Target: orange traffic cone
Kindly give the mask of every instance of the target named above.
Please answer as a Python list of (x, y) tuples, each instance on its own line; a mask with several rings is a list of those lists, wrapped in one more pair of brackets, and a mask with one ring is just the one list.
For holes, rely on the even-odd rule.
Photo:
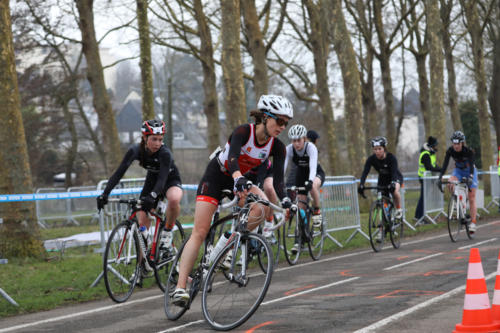
[(471, 248), (470, 253), (467, 278), (464, 303), (462, 322), (456, 325), (454, 333), (465, 332), (498, 332), (497, 327), (493, 322), (491, 310), (487, 288), (479, 252), (478, 248)]
[(500, 253), (499, 251), (497, 270), (496, 277), (495, 286), (492, 304), (492, 314), (493, 322), (497, 325), (497, 329), (500, 329)]

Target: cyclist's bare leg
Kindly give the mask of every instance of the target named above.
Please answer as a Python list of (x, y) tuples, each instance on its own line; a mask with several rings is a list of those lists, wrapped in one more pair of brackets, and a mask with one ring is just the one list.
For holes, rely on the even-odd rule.
[[(266, 195), (270, 202), (277, 204), (278, 202), (278, 198), (274, 188), (273, 181), (273, 177), (269, 177), (265, 178), (263, 186), (265, 195)], [(271, 218), (273, 211), (270, 209), (268, 213), (266, 214), (266, 218), (267, 220), (271, 220)]]
[(312, 204), (313, 207), (320, 207), (320, 195), (321, 179), (317, 177), (315, 177), (313, 181), (313, 186), (311, 190), (311, 195), (313, 203)]
[(195, 206), (194, 227), (191, 235), (183, 250), (180, 261), (180, 266), (179, 277), (177, 287), (186, 289), (186, 287), (188, 276), (191, 271), (198, 256), (199, 250), (208, 233), (212, 217), (218, 207), (212, 203), (201, 201), (197, 201)]
[(145, 211), (141, 210), (140, 209), (137, 213), (139, 224), (139, 226), (146, 226), (147, 230), (148, 228), (148, 231), (151, 225), (151, 221), (148, 216), (148, 215)]
[(398, 183), (396, 183), (396, 186), (393, 195), (394, 201), (394, 205), (395, 203), (396, 208), (400, 208), (401, 206), (401, 201), (400, 188), (400, 184)]
[(307, 201), (307, 195), (302, 194), (298, 194), (298, 198), (299, 202), (298, 204), (299, 208), (304, 209), (306, 209), (306, 207), (304, 203), (302, 203)]
[(476, 203), (476, 188), (471, 188), (468, 194), (469, 203), (470, 209), (471, 220), (474, 221), (476, 221), (477, 210)]
[[(264, 221), (264, 217), (272, 214), (272, 209), (263, 205), (259, 204), (254, 204), (251, 208), (249, 215), (248, 224), (248, 230), (254, 230), (260, 223)], [(266, 200), (269, 200), (265, 194), (261, 189), (256, 186), (252, 186), (252, 188), (248, 191), (253, 193)]]
[(171, 229), (175, 226), (175, 221), (179, 215), (180, 211), (180, 202), (183, 196), (183, 192), (181, 188), (177, 186), (172, 186), (167, 190), (166, 195), (167, 200), (168, 204), (166, 212), (166, 224), (167, 228)]

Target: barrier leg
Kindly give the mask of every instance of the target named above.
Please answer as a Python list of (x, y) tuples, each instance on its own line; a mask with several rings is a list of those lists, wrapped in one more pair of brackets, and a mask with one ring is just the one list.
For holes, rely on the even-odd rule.
[(95, 287), (100, 281), (103, 277), (104, 273), (102, 270), (101, 272), (94, 282), (92, 283), (90, 287)]
[(15, 299), (12, 299), (1, 287), (0, 290), (0, 295), (1, 295), (8, 301), (13, 305), (16, 306), (20, 306), (13, 300)]

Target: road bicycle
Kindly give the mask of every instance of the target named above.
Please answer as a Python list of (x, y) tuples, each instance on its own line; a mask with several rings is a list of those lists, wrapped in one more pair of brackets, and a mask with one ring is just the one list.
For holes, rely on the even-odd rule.
[[(396, 250), (400, 247), (403, 234), (403, 228), (404, 224), (402, 218), (395, 218), (395, 206), (388, 186), (365, 186), (364, 189), (372, 189), (377, 191), (377, 199), (371, 204), (368, 227), (370, 243), (374, 251), (378, 252), (382, 250), (387, 233), (389, 234), (392, 245)], [(363, 192), (361, 192), (361, 197), (366, 198)]]
[[(298, 262), (303, 246), (307, 245), (310, 255), (313, 260), (317, 260), (321, 257), (326, 233), (325, 228), (324, 221), (321, 221), (320, 227), (314, 227), (311, 219), (312, 215), (312, 208), (309, 204), (309, 197), (304, 200), (299, 200), (298, 191), (306, 191), (306, 187), (299, 187), (293, 186), (286, 189), (288, 194), (295, 206), (300, 207), (296, 210), (290, 210), (288, 221), (284, 223), (283, 232), (283, 247), (286, 260), (290, 265), (294, 265)], [(292, 247), (294, 250), (292, 253)]]
[[(142, 286), (142, 279), (152, 276), (149, 271), (153, 270), (155, 279), (160, 289), (164, 292), (166, 277), (170, 266), (178, 251), (177, 247), (181, 245), (185, 238), (185, 232), (179, 221), (175, 221), (171, 246), (167, 247), (160, 243), (161, 232), (166, 224), (166, 220), (158, 212), (149, 212), (150, 216), (155, 220), (154, 234), (151, 241), (147, 242), (139, 231), (137, 213), (141, 208), (141, 201), (137, 199), (119, 199), (111, 198), (107, 201), (128, 205), (128, 217), (114, 227), (108, 237), (103, 260), (103, 272), (106, 289), (111, 299), (118, 303), (125, 302), (131, 295), (136, 285)], [(150, 248), (146, 244), (150, 242)]]
[(448, 202), (447, 221), (448, 229), (451, 241), (456, 242), (462, 229), (465, 231), (469, 239), (474, 239), (474, 233), (471, 233), (469, 229), (470, 221), (470, 216), (468, 213), (468, 195), (469, 189), (466, 178), (462, 178), (462, 181), (454, 180), (443, 181), (442, 184), (453, 184), (453, 192)]
[[(175, 305), (170, 295), (175, 289), (178, 281), (179, 263), (186, 241), (184, 242), (171, 267), (166, 284), (165, 299), (165, 312), (168, 319), (177, 320), (190, 308), (198, 292), (202, 292), (202, 311), (205, 319), (211, 327), (217, 330), (229, 330), (237, 327), (244, 323), (257, 309), (264, 298), (271, 281), (273, 270), (273, 254), (264, 237), (247, 229), (250, 209), (253, 204), (257, 203), (272, 207), (275, 211), (284, 212), (285, 210), (259, 197), (253, 193), (249, 193), (242, 208), (224, 217), (215, 216), (205, 240), (202, 253), (193, 269), (189, 275), (186, 288), (190, 296), (189, 303), (182, 305)], [(222, 225), (233, 219), (237, 220), (231, 234), (227, 229), (224, 233), (228, 239), (220, 252), (213, 252), (215, 239)], [(220, 204), (220, 208), (229, 208), (236, 205), (239, 197), (235, 197), (230, 203)], [(283, 223), (284, 219), (273, 228), (278, 229)]]

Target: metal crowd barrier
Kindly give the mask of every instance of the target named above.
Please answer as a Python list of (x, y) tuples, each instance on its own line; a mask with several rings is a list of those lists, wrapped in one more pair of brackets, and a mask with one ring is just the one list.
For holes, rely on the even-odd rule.
[(354, 231), (345, 242), (347, 243), (358, 233), (362, 234), (365, 238), (369, 239), (368, 235), (362, 231), (360, 220), (360, 216), (357, 191), (357, 182), (355, 176), (340, 176), (336, 177), (326, 177), (325, 183), (321, 189), (320, 199), (321, 203), (321, 209), (324, 221), (326, 221), (326, 229), (327, 237), (340, 247), (344, 247), (337, 239), (333, 237), (332, 233), (337, 231), (354, 229)]
[(437, 184), (439, 177), (437, 176), (432, 176), (430, 172), (426, 171), (424, 174), (423, 181), (423, 216), (414, 224), (417, 226), (424, 223), (424, 221), (428, 221), (433, 224), (437, 224), (436, 219), (442, 214), (446, 216), (444, 209), (444, 196), (442, 192), (438, 188)]
[(486, 209), (488, 209), (493, 205), (497, 205), (500, 209), (500, 176), (498, 176), (498, 166), (492, 165), (494, 166), (490, 166), (489, 171), (490, 176), (491, 192), (491, 201), (486, 207)]
[[(19, 306), (18, 303), (16, 303), (14, 299), (9, 296), (1, 287), (0, 290), (0, 295), (1, 295), (10, 303), (15, 306)], [(0, 264), (7, 264), (8, 262), (8, 260), (6, 259), (0, 259)]]

